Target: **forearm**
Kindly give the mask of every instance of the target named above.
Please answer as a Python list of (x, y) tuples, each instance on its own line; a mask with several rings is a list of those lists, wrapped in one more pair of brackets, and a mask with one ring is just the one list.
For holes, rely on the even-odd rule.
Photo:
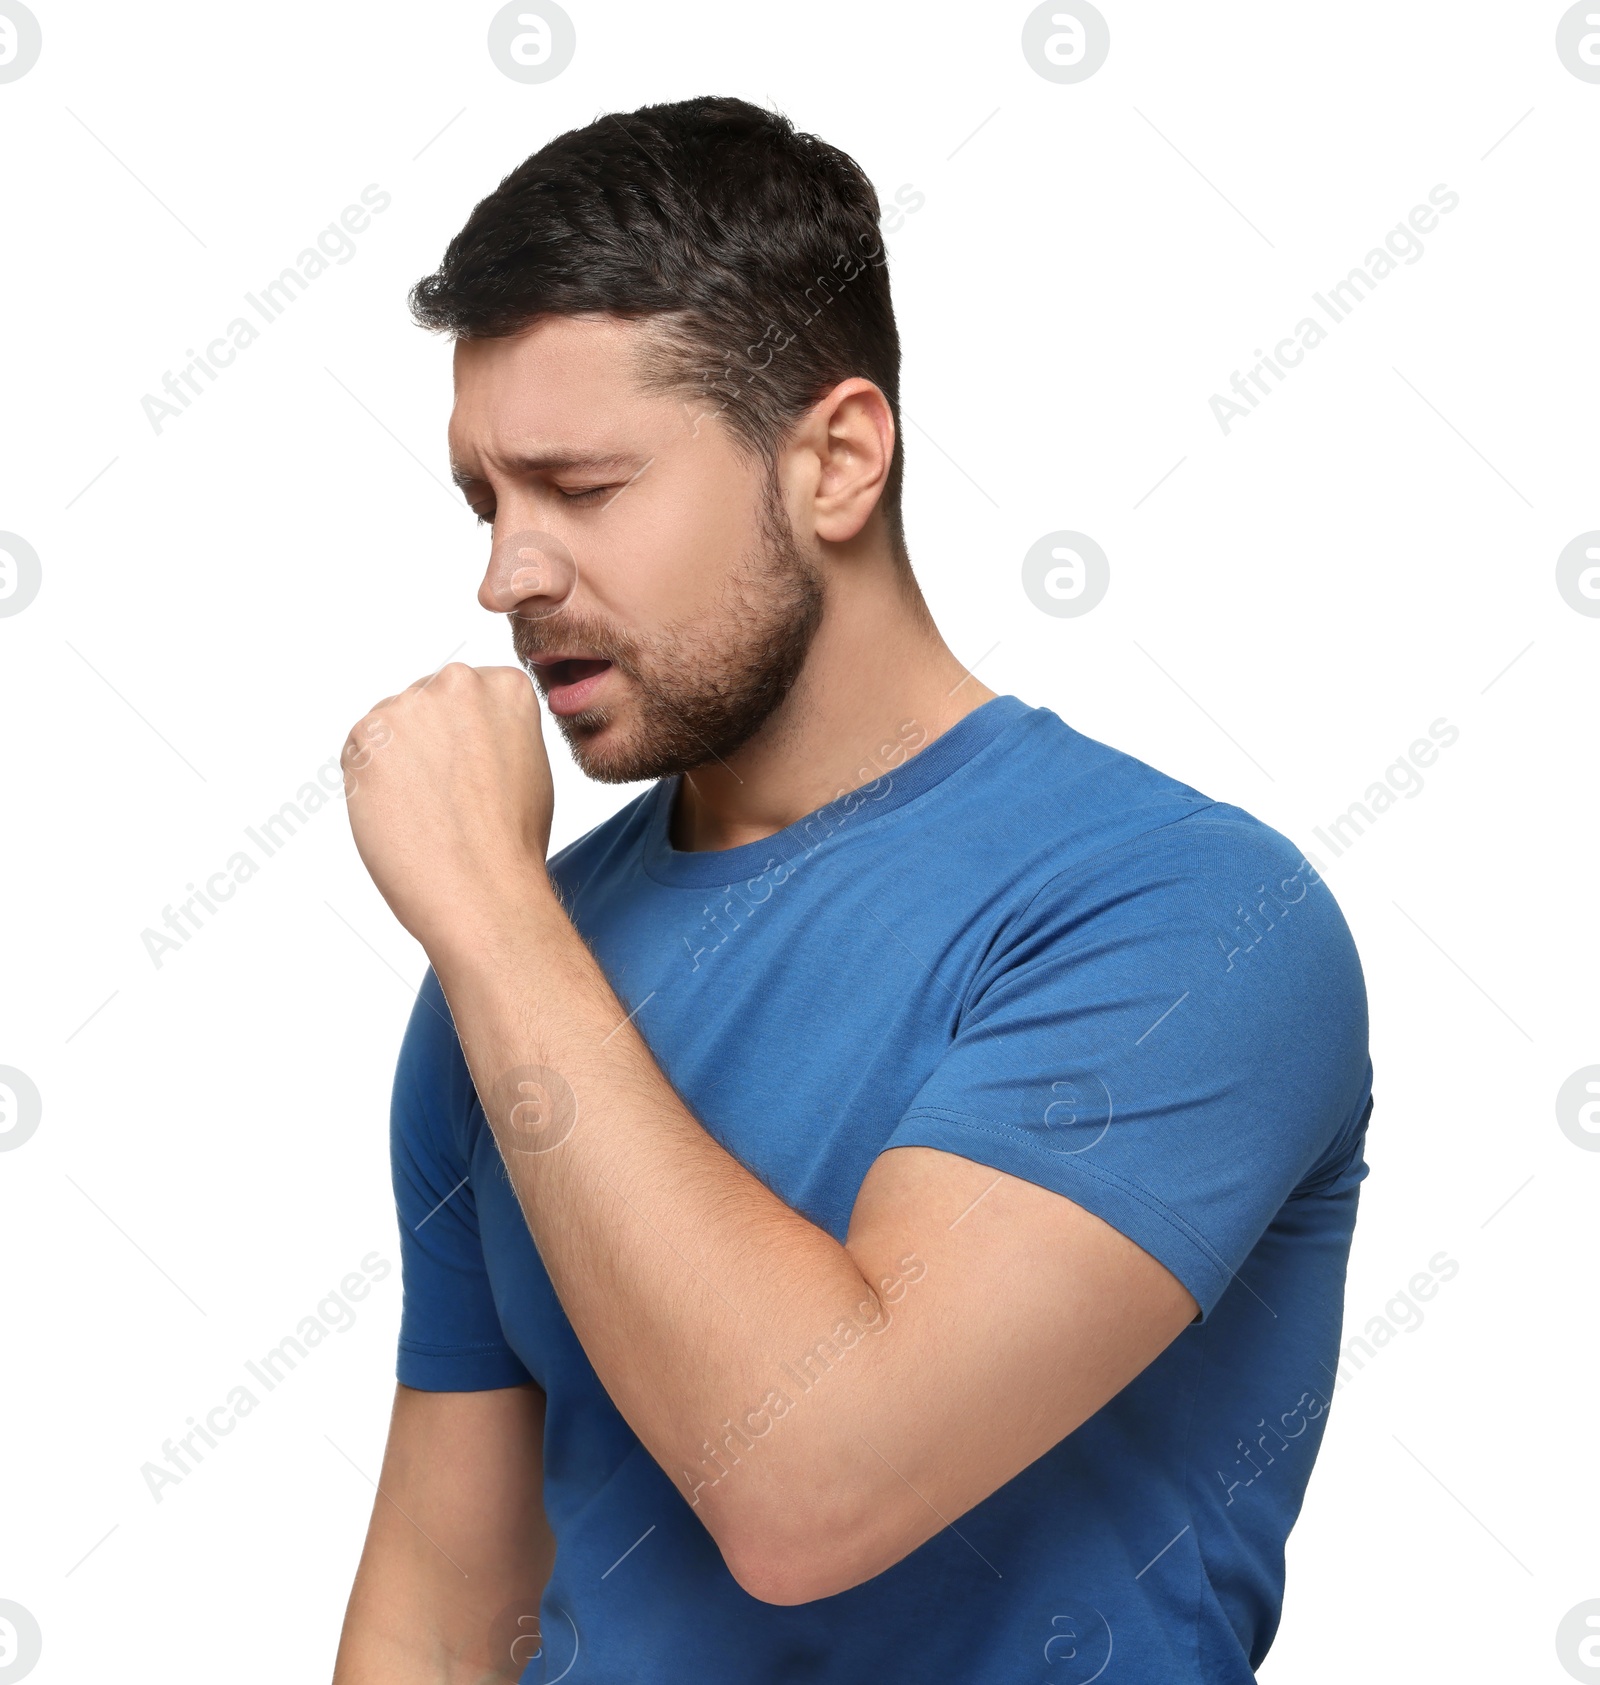
[(554, 1542), (542, 1504), (543, 1394), (532, 1385), (468, 1393), (427, 1393), (399, 1386), (368, 1531), (346, 1611), (333, 1678), (334, 1685), (507, 1685), (539, 1649), (538, 1608), (554, 1560)]
[(454, 1655), (433, 1635), (412, 1630), (352, 1601), (341, 1637), (331, 1685), (510, 1685), (520, 1677), (526, 1662), (539, 1651), (537, 1624), (530, 1624), (523, 1635), (525, 1642), (513, 1653), (508, 1650), (504, 1665), (486, 1664), (482, 1657)]
[(359, 1578), (345, 1617), (331, 1685), (498, 1685), (511, 1676), (474, 1667), (465, 1675), (452, 1667), (443, 1648), (427, 1632), (395, 1626), (380, 1615), (374, 1601), (363, 1601)]
[(433, 956), (477, 1088), (552, 1283), (603, 1385), (641, 1440), (699, 1511), (732, 1563), (758, 1535), (781, 1556), (785, 1529), (810, 1536), (822, 1516), (839, 1518), (893, 1477), (858, 1436), (895, 1380), (887, 1340), (863, 1340), (829, 1384), (825, 1406), (810, 1405), (769, 1434), (749, 1422), (773, 1393), (794, 1398), (802, 1389), (789, 1364), (846, 1325), (883, 1332), (892, 1320), (878, 1289), (894, 1279), (894, 1258), (860, 1258), (788, 1207), (711, 1138), (679, 1100), (553, 895), (540, 892), (484, 933)]

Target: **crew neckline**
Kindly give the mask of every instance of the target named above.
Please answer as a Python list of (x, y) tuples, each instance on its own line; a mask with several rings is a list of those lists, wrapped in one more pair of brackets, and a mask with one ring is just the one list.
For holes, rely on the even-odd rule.
[(869, 792), (885, 780), (890, 787), (845, 811), (849, 791), (763, 839), (728, 849), (685, 851), (673, 848), (669, 836), (670, 819), (681, 782), (679, 775), (658, 781), (648, 798), (650, 805), (640, 863), (648, 876), (662, 884), (691, 887), (723, 886), (760, 874), (775, 858), (796, 864), (819, 846), (806, 827), (816, 827), (826, 839), (842, 827), (845, 835), (853, 834), (926, 793), (976, 757), (1010, 727), (1036, 711), (1014, 695), (996, 695), (967, 714), (900, 765), (857, 788)]

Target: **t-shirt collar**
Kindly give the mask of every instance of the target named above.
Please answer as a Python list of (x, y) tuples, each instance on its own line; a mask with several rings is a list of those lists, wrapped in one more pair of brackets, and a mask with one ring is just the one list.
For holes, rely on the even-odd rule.
[(650, 878), (666, 884), (697, 887), (729, 885), (759, 875), (776, 859), (797, 864), (834, 839), (848, 837), (934, 788), (977, 756), (1009, 728), (1035, 711), (1015, 696), (1002, 694), (985, 702), (895, 766), (878, 755), (869, 760), (882, 768), (881, 774), (768, 837), (726, 850), (682, 851), (671, 846), (668, 826), (681, 782), (677, 776), (658, 781), (651, 794), (641, 860)]

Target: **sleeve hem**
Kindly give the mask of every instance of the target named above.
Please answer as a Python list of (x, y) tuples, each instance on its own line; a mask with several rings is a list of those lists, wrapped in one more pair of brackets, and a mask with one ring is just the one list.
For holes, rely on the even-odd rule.
[(1205, 1321), (1235, 1274), (1214, 1247), (1184, 1219), (1138, 1183), (1091, 1162), (1087, 1153), (1064, 1153), (1042, 1145), (1022, 1132), (944, 1108), (918, 1107), (905, 1115), (884, 1145), (883, 1151), (902, 1146), (924, 1146), (949, 1152), (1056, 1191), (1112, 1226), (1170, 1270), (1195, 1300)]
[(529, 1383), (533, 1378), (521, 1361), (508, 1349), (495, 1347), (442, 1349), (422, 1346), (402, 1341), (397, 1355), (396, 1378), (401, 1384), (417, 1390), (446, 1392), (490, 1390)]

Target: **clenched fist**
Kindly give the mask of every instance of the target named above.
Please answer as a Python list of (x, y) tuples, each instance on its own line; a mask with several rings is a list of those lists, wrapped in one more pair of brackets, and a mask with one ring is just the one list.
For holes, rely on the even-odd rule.
[(554, 793), (534, 686), (521, 668), (450, 665), (376, 705), (351, 731), (341, 754), (351, 826), (361, 859), (398, 919), (434, 958), (451, 943), (481, 935), (498, 914), (550, 889), (545, 868)]

